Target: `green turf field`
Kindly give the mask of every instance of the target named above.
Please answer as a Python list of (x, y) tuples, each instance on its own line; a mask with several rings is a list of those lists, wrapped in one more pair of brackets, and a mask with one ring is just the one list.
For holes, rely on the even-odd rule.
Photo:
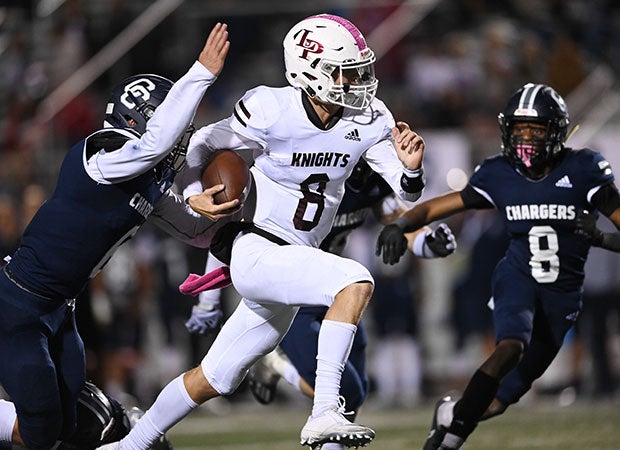
[[(515, 406), (504, 415), (481, 424), (463, 448), (467, 450), (620, 450), (620, 405), (579, 403), (566, 407), (560, 407), (550, 402), (525, 406)], [(236, 404), (226, 416), (217, 416), (207, 412), (197, 411), (173, 428), (169, 434), (176, 450), (269, 450), (302, 449), (298, 442), (299, 432), (305, 421), (308, 409), (301, 405), (290, 406), (272, 405), (265, 406)], [(411, 411), (363, 411), (358, 421), (374, 428), (377, 436), (368, 449), (395, 450), (420, 450), (427, 434), (432, 412), (431, 404)]]

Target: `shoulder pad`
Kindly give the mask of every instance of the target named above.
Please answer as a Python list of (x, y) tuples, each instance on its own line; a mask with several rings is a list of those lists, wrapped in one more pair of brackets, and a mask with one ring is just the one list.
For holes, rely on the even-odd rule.
[(85, 142), (86, 160), (96, 153), (102, 150), (109, 152), (120, 149), (128, 140), (137, 139), (141, 136), (135, 131), (126, 129), (103, 129), (87, 137)]
[(245, 127), (249, 127), (257, 129), (263, 129), (268, 127), (278, 120), (280, 116), (282, 108), (285, 107), (276, 96), (273, 89), (265, 86), (259, 86), (246, 92), (244, 96), (235, 104), (234, 111), (235, 118)]

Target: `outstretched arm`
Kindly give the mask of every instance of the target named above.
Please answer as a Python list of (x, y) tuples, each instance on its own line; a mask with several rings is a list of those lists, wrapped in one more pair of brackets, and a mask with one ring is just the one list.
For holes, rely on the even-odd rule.
[(465, 210), (466, 208), (461, 196), (460, 192), (451, 192), (423, 202), (415, 206), (397, 219), (394, 222), (403, 228), (403, 232), (410, 232), (435, 221), (443, 219)]
[(423, 227), (431, 222), (445, 218), (457, 213), (465, 210), (466, 208), (459, 191), (446, 194), (421, 203), (409, 210), (383, 229), (377, 241), (376, 252), (377, 257), (383, 255), (383, 262), (389, 264), (395, 264), (404, 253), (407, 247), (407, 241), (404, 234)]
[(124, 136), (122, 147), (106, 148), (106, 152), (98, 152), (91, 156), (86, 169), (93, 180), (105, 184), (110, 184), (124, 182), (155, 167), (162, 159), (166, 157), (186, 132), (208, 87), (214, 83), (223, 66), (229, 47), (227, 25), (218, 23), (211, 32), (198, 58), (185, 75), (175, 82), (163, 101), (155, 110), (152, 117), (148, 120), (146, 130), (138, 139), (135, 134), (125, 130), (115, 130), (116, 135)]

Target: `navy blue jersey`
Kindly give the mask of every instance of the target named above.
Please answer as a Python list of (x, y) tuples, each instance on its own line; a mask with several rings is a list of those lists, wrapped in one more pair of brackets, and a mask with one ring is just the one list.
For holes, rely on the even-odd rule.
[[(15, 278), (22, 284), (36, 292), (51, 298), (75, 298), (90, 278), (96, 274), (121, 244), (132, 237), (153, 210), (155, 204), (171, 186), (174, 174), (171, 170), (164, 174), (157, 173), (157, 168), (149, 170), (133, 179), (115, 184), (99, 184), (87, 175), (84, 165), (88, 152), (101, 150), (100, 145), (108, 144), (107, 151), (115, 151), (129, 138), (109, 130), (102, 130), (75, 145), (66, 156), (61, 167), (56, 187), (51, 197), (43, 204), (26, 229), (21, 242), (8, 267)], [(93, 150), (92, 141), (98, 142)]]
[(583, 237), (574, 234), (576, 213), (581, 209), (593, 210), (590, 200), (600, 187), (614, 181), (614, 176), (607, 161), (600, 154), (589, 149), (568, 150), (562, 160), (542, 180), (532, 180), (520, 175), (503, 155), (486, 159), (468, 181), (473, 188), (495, 206), (504, 218), (510, 238), (506, 259), (515, 269), (527, 273), (537, 282), (554, 291), (568, 292), (580, 289), (584, 278), (584, 266), (590, 246)]
[[(368, 168), (366, 169), (371, 173), (364, 178), (363, 185), (358, 189), (354, 188), (349, 181), (345, 184), (345, 193), (337, 211), (331, 230), (321, 244), (320, 248), (331, 253), (340, 254), (344, 247), (347, 238), (351, 231), (361, 226), (364, 222), (373, 208), (380, 204), (388, 195), (394, 195), (392, 189), (389, 185), (380, 175)], [(365, 163), (363, 165), (367, 167)]]

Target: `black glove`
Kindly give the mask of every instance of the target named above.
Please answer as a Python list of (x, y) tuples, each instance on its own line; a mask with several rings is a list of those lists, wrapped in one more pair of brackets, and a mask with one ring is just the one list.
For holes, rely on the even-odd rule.
[(582, 236), (593, 246), (600, 246), (603, 242), (603, 233), (596, 227), (597, 218), (586, 210), (580, 210), (577, 215), (575, 223), (575, 234)]
[(450, 228), (445, 223), (441, 223), (433, 232), (426, 235), (425, 240), (426, 244), (431, 252), (433, 252), (436, 257), (445, 257), (453, 253), (457, 246), (455, 238)]
[(399, 225), (393, 224), (389, 224), (383, 228), (378, 238), (375, 252), (376, 256), (383, 256), (382, 258), (384, 263), (393, 265), (398, 262), (407, 249), (407, 239), (405, 238), (403, 229)]

